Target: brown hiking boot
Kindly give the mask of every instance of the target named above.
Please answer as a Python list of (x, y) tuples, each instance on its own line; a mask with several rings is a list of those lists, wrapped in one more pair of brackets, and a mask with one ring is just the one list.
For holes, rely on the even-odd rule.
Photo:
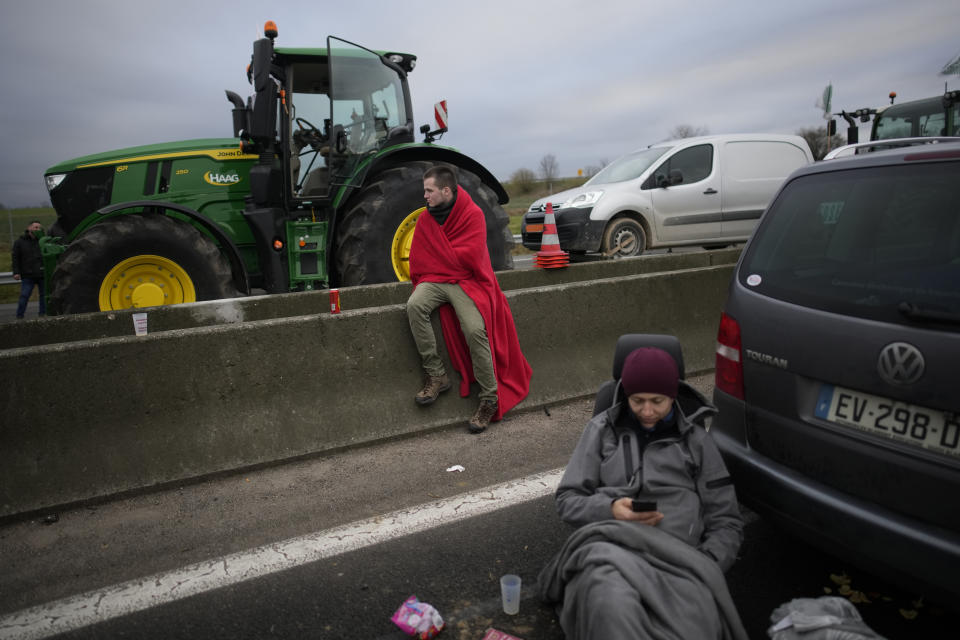
[(416, 394), (415, 400), (418, 405), (425, 406), (431, 404), (438, 398), (439, 394), (450, 389), (449, 377), (445, 374), (440, 376), (434, 376), (427, 374), (423, 388)]
[(489, 425), (491, 419), (497, 411), (498, 407), (497, 401), (493, 400), (481, 400), (478, 408), (475, 414), (468, 423), (468, 429), (470, 433), (478, 434), (486, 430)]

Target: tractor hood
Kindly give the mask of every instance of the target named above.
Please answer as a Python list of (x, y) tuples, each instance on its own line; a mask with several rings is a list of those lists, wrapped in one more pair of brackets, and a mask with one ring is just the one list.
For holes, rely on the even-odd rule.
[[(83, 156), (62, 162), (49, 168), (45, 172), (46, 176), (69, 173), (75, 170), (101, 166), (153, 161), (173, 160), (186, 157), (205, 156), (215, 160), (228, 160), (245, 158), (240, 148), (240, 140), (236, 138), (212, 138), (180, 141), (132, 147)], [(256, 159), (256, 155), (250, 155), (248, 159)]]
[(45, 173), (45, 182), (58, 218), (51, 232), (69, 239), (74, 231), (81, 232), (98, 210), (112, 204), (150, 200), (190, 200), (197, 211), (201, 211), (206, 203), (232, 201), (235, 208), (242, 208), (243, 199), (250, 191), (248, 172), (259, 156), (244, 153), (240, 147), (240, 140), (235, 138), (191, 140), (133, 147), (84, 156), (53, 165)]

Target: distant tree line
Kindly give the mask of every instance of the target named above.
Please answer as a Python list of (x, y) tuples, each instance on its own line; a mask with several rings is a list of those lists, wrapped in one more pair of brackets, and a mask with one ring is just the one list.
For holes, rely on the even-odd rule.
[[(532, 191), (536, 188), (538, 182), (537, 173), (527, 168), (522, 168), (517, 170), (511, 175), (510, 180), (512, 187), (521, 193), (528, 193)], [(559, 166), (555, 154), (549, 153), (542, 157), (539, 163), (539, 173), (543, 183), (550, 189), (559, 176)]]
[(681, 124), (675, 126), (668, 134), (668, 140), (676, 140), (700, 136), (709, 135), (709, 129), (705, 126), (695, 126), (687, 124)]

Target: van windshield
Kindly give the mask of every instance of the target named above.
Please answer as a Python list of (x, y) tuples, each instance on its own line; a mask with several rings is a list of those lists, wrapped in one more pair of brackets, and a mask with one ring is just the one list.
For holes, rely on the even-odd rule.
[(637, 178), (645, 171), (660, 157), (670, 149), (668, 146), (641, 150), (621, 157), (608, 165), (586, 182), (584, 186), (614, 183), (626, 181)]
[(925, 163), (915, 163), (809, 175), (789, 182), (766, 214), (749, 245), (739, 275), (743, 285), (758, 293), (827, 311), (887, 321), (927, 319), (939, 319), (960, 326), (960, 180), (956, 180), (958, 162)]

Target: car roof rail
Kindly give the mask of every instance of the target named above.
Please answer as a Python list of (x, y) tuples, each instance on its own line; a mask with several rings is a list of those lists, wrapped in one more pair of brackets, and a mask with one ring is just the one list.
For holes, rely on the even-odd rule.
[(842, 157), (849, 157), (864, 152), (896, 148), (926, 144), (955, 143), (960, 142), (960, 137), (952, 137), (941, 136), (937, 137), (919, 137), (887, 139), (851, 144), (839, 147), (831, 151), (824, 156), (823, 161)]

